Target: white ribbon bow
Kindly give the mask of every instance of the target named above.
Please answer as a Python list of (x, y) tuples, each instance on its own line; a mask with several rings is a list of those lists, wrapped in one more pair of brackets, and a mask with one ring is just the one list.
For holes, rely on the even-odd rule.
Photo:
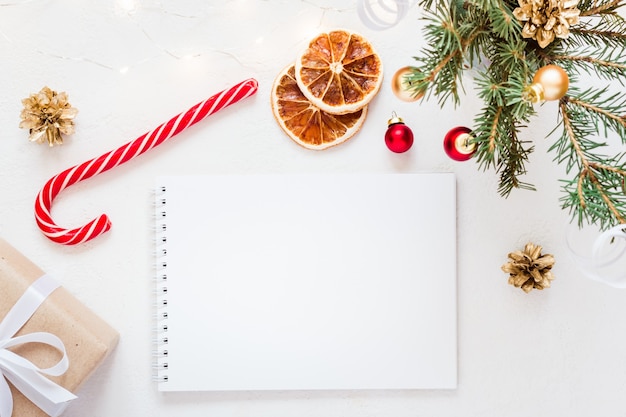
[[(77, 397), (73, 394), (42, 375), (59, 376), (66, 372), (69, 366), (69, 362), (64, 345), (60, 338), (48, 332), (36, 332), (20, 336), (13, 337), (19, 330), (31, 317), (41, 304), (60, 284), (46, 274), (33, 282), (0, 323), (0, 417), (11, 417), (13, 409), (13, 400), (7, 380), (11, 383), (31, 401), (50, 416), (55, 417), (61, 414), (70, 402)], [(8, 348), (27, 343), (42, 343), (54, 347), (64, 355), (57, 364), (49, 368), (41, 369), (31, 362), (8, 349)]]
[[(363, 23), (371, 29), (376, 30), (382, 30), (390, 28), (399, 23), (407, 14), (410, 8), (417, 4), (417, 0), (410, 1), (408, 0), (377, 0), (376, 4), (378, 7), (376, 11), (372, 6), (370, 0), (359, 0), (357, 4), (357, 12)], [(380, 15), (388, 17), (393, 16), (394, 20), (388, 20)]]
[(595, 238), (591, 250), (591, 256), (581, 256), (573, 247), (569, 233), (566, 242), (571, 255), (578, 264), (582, 272), (588, 277), (592, 279), (606, 284), (615, 288), (626, 289), (626, 271), (624, 267), (626, 264), (626, 225), (620, 224), (605, 231)]

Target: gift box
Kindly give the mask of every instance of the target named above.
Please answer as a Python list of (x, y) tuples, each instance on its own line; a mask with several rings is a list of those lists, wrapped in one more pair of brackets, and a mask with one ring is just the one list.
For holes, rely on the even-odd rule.
[[(100, 365), (116, 346), (120, 334), (62, 287), (49, 277), (37, 266), (5, 241), (0, 238), (0, 328), (10, 311), (23, 297), (27, 291), (31, 294), (36, 282), (50, 281), (55, 282), (55, 289), (41, 301), (22, 327), (13, 335), (8, 336), (21, 341), (28, 340), (7, 348), (2, 346), (3, 340), (0, 340), (0, 353), (14, 357), (18, 355), (41, 369), (52, 367), (64, 360), (63, 352), (53, 344), (27, 342), (32, 335), (39, 336), (43, 332), (53, 335), (46, 338), (62, 341), (68, 362), (67, 368), (60, 376), (41, 375), (46, 379), (45, 384), (51, 382), (73, 394)], [(44, 417), (48, 415), (12, 383), (8, 381), (13, 403), (12, 417)], [(0, 396), (0, 406), (11, 402)], [(0, 369), (6, 376), (12, 371)], [(62, 412), (63, 407), (51, 414), (58, 414)]]

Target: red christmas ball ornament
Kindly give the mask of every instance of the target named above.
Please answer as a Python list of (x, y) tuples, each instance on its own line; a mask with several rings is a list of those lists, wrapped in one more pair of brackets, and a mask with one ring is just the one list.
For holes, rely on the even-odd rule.
[(474, 142), (471, 142), (472, 137), (470, 128), (460, 126), (452, 129), (445, 136), (443, 144), (446, 154), (452, 159), (458, 161), (465, 161), (470, 159), (476, 150), (476, 146)]
[(387, 146), (392, 152), (399, 153), (403, 153), (409, 150), (413, 144), (414, 138), (412, 130), (404, 124), (403, 120), (393, 112), (392, 117), (388, 122), (388, 128), (385, 134), (385, 142)]

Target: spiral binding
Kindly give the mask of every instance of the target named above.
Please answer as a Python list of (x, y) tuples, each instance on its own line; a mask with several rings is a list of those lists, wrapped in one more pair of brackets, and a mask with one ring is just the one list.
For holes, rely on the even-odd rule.
[(162, 186), (157, 188), (155, 195), (155, 219), (156, 223), (155, 234), (156, 232), (155, 241), (156, 272), (155, 276), (156, 286), (155, 342), (156, 348), (154, 352), (154, 379), (159, 383), (163, 383), (168, 381), (168, 320), (168, 303), (167, 296), (168, 292), (167, 281), (167, 265), (166, 258), (167, 254), (166, 219), (166, 188)]

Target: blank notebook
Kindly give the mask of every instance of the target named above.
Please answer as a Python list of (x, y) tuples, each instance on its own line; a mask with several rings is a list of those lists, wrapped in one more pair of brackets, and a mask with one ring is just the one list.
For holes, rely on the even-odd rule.
[(158, 179), (157, 205), (159, 347), (157, 351), (158, 387), (161, 391), (409, 389), (451, 389), (457, 386), (456, 223), (455, 176), (449, 173), (420, 174), (310, 174), (222, 175), (163, 177)]

